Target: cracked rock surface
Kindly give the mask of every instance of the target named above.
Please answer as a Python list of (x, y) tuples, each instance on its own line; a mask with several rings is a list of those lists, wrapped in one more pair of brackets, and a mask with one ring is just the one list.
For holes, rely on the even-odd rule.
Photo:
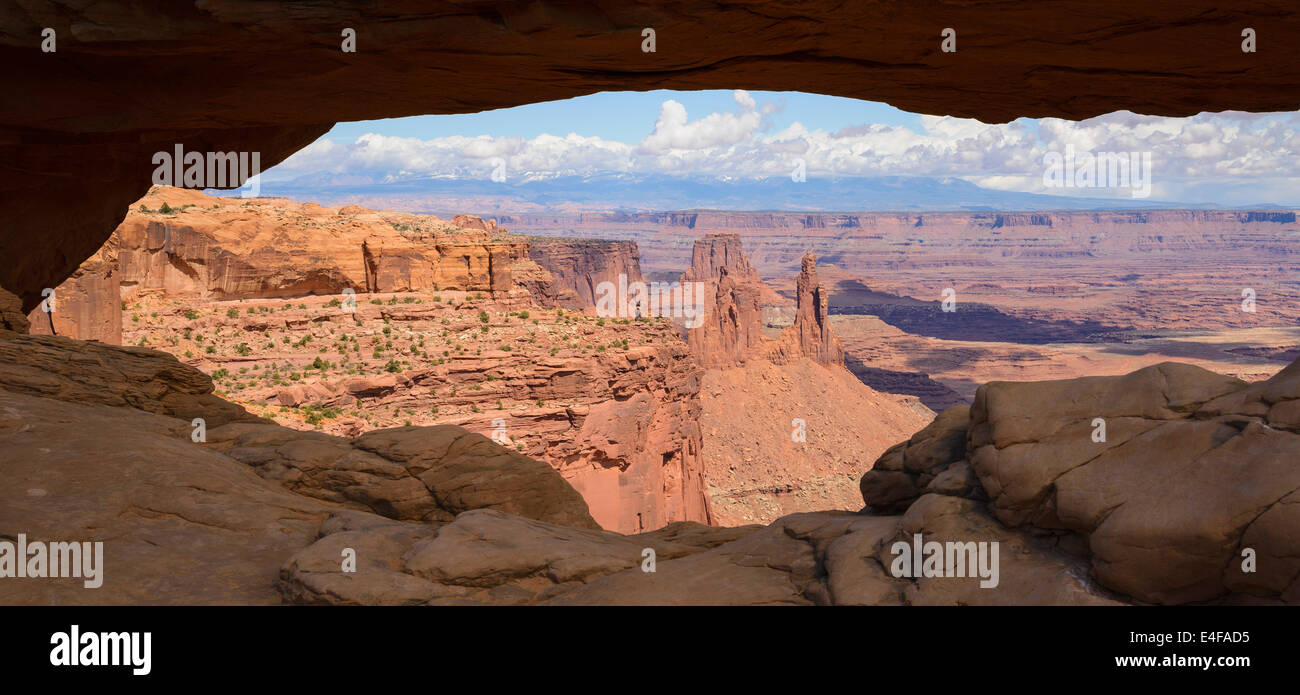
[[(1061, 546), (1088, 559), (1097, 583), (1140, 601), (1165, 604), (1223, 600), (1300, 601), (1300, 419), (1300, 363), (1291, 365), (1268, 381), (1250, 384), (1187, 365), (1166, 362), (1121, 376), (1024, 383), (996, 382), (981, 386), (966, 419), (957, 407), (942, 413), (932, 425), (881, 458), (861, 483), (868, 507), (893, 509), (912, 502), (921, 488), (987, 502), (988, 511), (1007, 527), (1058, 539)], [(1248, 555), (1254, 556), (1256, 572), (1242, 571)], [(972, 471), (980, 485), (969, 484)]]
[[(984, 385), (970, 409), (951, 408), (908, 442), (888, 451), (867, 478), (886, 476), (899, 485), (862, 484), (867, 511), (794, 513), (765, 526), (723, 528), (684, 522), (634, 536), (596, 529), (578, 494), (549, 467), (452, 426), (379, 430), (352, 440), (262, 424), (212, 396), (205, 376), (159, 353), (12, 334), (0, 338), (0, 352), (10, 355), (0, 372), (0, 534), (7, 540), (104, 541), (104, 585), (86, 590), (79, 578), (0, 582), (0, 604), (314, 603), (319, 604), (511, 604), (942, 605), (1240, 602), (1296, 603), (1300, 558), (1300, 439), (1295, 414), (1300, 391), (1300, 365), (1292, 365), (1269, 381), (1250, 385), (1190, 366), (1165, 363), (1123, 376)], [(919, 536), (926, 542), (997, 546), (996, 586), (980, 586), (993, 575), (974, 571), (939, 577), (897, 573), (897, 544), (907, 545)], [(192, 442), (189, 417), (197, 412), (228, 421), (209, 430), (208, 442)], [(1257, 572), (1241, 572), (1243, 549), (1253, 551)], [(1105, 441), (1093, 438), (1096, 417), (1107, 421)]]

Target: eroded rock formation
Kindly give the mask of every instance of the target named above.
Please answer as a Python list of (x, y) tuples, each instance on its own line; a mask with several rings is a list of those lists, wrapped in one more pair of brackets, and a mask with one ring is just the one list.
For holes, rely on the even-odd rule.
[[(586, 498), (598, 522), (615, 531), (639, 532), (677, 521), (711, 522), (700, 466), (699, 370), (667, 321), (608, 323), (577, 312), (547, 310), (566, 294), (557, 290), (557, 277), (531, 259), (528, 242), (478, 218), (461, 214), (449, 222), (429, 216), (374, 212), (351, 205), (337, 210), (276, 199), (221, 199), (179, 189), (157, 189), (137, 205), (100, 255), (121, 265), (122, 287), (96, 285), (97, 292), (74, 294), (80, 274), (57, 291), (61, 334), (78, 336), (80, 309), (101, 308), (119, 318), (128, 305), (126, 339), (134, 346), (161, 346), (192, 365), (208, 369), (238, 402), (286, 424), (353, 438), (375, 428), (449, 423), (488, 436), (507, 432), (510, 446), (559, 470)], [(603, 272), (599, 254), (627, 249), (597, 245), (592, 265), (556, 263), (566, 287), (591, 283), (591, 274)]]
[(725, 367), (739, 365), (755, 358), (780, 364), (807, 358), (817, 363), (843, 367), (844, 361), (843, 348), (828, 324), (827, 295), (817, 280), (815, 255), (805, 254), (797, 284), (795, 320), (773, 340), (764, 333), (763, 310), (766, 295), (777, 296), (758, 276), (741, 249), (736, 234), (708, 236), (697, 241), (692, 268), (682, 275), (683, 281), (708, 282), (714, 291), (702, 326), (687, 331), (687, 341), (697, 359), (706, 367)]
[(821, 364), (839, 366), (844, 365), (844, 352), (842, 344), (832, 331), (828, 322), (828, 295), (817, 280), (816, 265), (816, 256), (810, 253), (803, 256), (800, 274), (797, 281), (797, 308), (794, 323), (783, 331), (770, 351), (770, 359), (778, 363), (785, 362), (805, 357)]
[(881, 394), (865, 386), (843, 367), (843, 351), (827, 324), (825, 294), (817, 281), (815, 256), (806, 255), (797, 283), (796, 303), (791, 324), (772, 339), (765, 329), (764, 311), (771, 296), (785, 305), (790, 301), (775, 294), (752, 268), (736, 234), (711, 234), (696, 240), (692, 264), (680, 281), (708, 284), (712, 298), (702, 326), (685, 330), (693, 357), (706, 368), (703, 382), (704, 470), (713, 515), (721, 524), (768, 523), (788, 513), (832, 508), (849, 509), (857, 507), (856, 481), (871, 460), (893, 442), (921, 428), (933, 413), (912, 398)]
[(763, 331), (761, 293), (757, 285), (739, 278), (728, 267), (722, 266), (710, 284), (715, 290), (701, 326), (688, 330), (686, 334), (693, 355), (703, 366), (712, 368), (738, 365), (763, 354), (770, 342)]
[[(0, 231), (0, 284), (22, 297), (25, 312), (35, 308), (43, 288), (57, 286), (103, 244), (129, 204), (147, 191), (157, 151), (257, 152), (265, 170), (326, 132), (334, 122), (434, 113), (470, 112), (611, 90), (738, 88), (806, 91), (883, 101), (908, 111), (1006, 121), (1022, 116), (1084, 118), (1119, 109), (1174, 117), (1219, 110), (1286, 111), (1299, 107), (1297, 47), (1285, 39), (1300, 32), (1300, 15), (1290, 6), (1259, 2), (1225, 7), (1206, 1), (1146, 5), (1108, 0), (1086, 6), (1003, 2), (944, 6), (941, 20), (932, 7), (899, 0), (862, 5), (818, 2), (754, 11), (750, 5), (683, 0), (647, 5), (607, 2), (585, 5), (481, 3), (469, 8), (448, 2), (406, 10), (321, 7), (304, 14), (273, 3), (198, 9), (169, 3), (127, 10), (114, 5), (76, 5), (48, 0), (24, 5), (3, 17), (3, 92), (9, 96), (0, 107), (0, 187), (8, 201)], [(339, 27), (355, 27), (360, 51), (341, 53)], [(57, 31), (57, 60), (40, 49), (43, 27)], [(1241, 28), (1258, 31), (1260, 51), (1241, 52)], [(940, 51), (942, 28), (956, 28), (958, 52)], [(642, 51), (644, 28), (656, 29), (656, 51)], [(518, 56), (534, 57), (521, 70)]]
[[(908, 509), (931, 495), (958, 496), (983, 504), (1003, 525), (1051, 539), (1066, 552), (1088, 560), (1099, 583), (1146, 603), (1177, 603), (1257, 597), (1290, 602), (1300, 601), (1300, 563), (1295, 552), (1300, 531), (1300, 362), (1269, 380), (1252, 385), (1190, 366), (1167, 362), (1123, 376), (1022, 383), (994, 382), (979, 388), (973, 407), (957, 406), (942, 413), (930, 427), (886, 453), (862, 480), (863, 498), (872, 509)], [(1258, 572), (1242, 572), (1246, 557), (1256, 558)]]

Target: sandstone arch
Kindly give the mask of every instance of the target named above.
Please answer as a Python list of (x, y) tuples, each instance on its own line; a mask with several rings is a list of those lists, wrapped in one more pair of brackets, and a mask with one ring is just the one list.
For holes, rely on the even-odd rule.
[[(113, 4), (47, 0), (7, 8), (0, 16), (0, 93), (0, 190), (4, 199), (0, 230), (0, 285), (21, 296), (25, 311), (39, 303), (41, 288), (55, 286), (103, 243), (131, 202), (147, 190), (151, 154), (179, 142), (194, 150), (256, 150), (267, 168), (325, 132), (335, 121), (481, 110), (610, 90), (737, 88), (810, 91), (883, 101), (911, 111), (1005, 121), (1020, 116), (1083, 118), (1118, 109), (1179, 117), (1205, 110), (1289, 111), (1300, 107), (1300, 9), (1283, 0), (1254, 0), (1225, 8), (1211, 1), (1044, 0), (827, 2), (774, 4), (664, 0), (646, 3), (561, 1), (399, 2), (345, 8), (231, 0), (197, 3), (158, 2)], [(1260, 51), (1246, 55), (1239, 48), (1242, 27), (1255, 28)], [(958, 53), (939, 52), (940, 31), (956, 28)], [(57, 53), (40, 52), (43, 27), (57, 30)], [(339, 51), (344, 27), (356, 28), (357, 53)], [(642, 28), (656, 28), (657, 52), (641, 53)]]

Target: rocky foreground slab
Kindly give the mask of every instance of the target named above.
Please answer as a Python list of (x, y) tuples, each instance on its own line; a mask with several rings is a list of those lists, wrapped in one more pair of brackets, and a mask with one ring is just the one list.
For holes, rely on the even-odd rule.
[[(89, 590), (77, 579), (7, 581), (0, 585), (0, 604), (187, 604), (302, 603), (357, 604), (1070, 604), (1300, 601), (1300, 366), (1293, 365), (1268, 382), (1251, 385), (1184, 365), (1168, 364), (1124, 376), (1026, 384), (994, 383), (983, 387), (973, 407), (944, 411), (929, 428), (887, 452), (862, 482), (866, 511), (793, 514), (766, 526), (722, 528), (683, 522), (635, 536), (597, 530), (581, 498), (551, 467), (452, 426), (395, 428), (352, 439), (293, 430), (260, 420), (212, 395), (207, 377), (161, 353), (4, 331), (0, 338), (0, 475), (0, 530), (42, 540), (104, 541), (104, 586)], [(995, 585), (985, 576), (899, 576), (896, 547), (919, 536), (925, 541), (999, 544)], [(194, 442), (195, 417), (211, 418), (207, 441)], [(1093, 440), (1097, 417), (1107, 422), (1105, 441)], [(1245, 549), (1255, 557), (1255, 572), (1242, 572)]]

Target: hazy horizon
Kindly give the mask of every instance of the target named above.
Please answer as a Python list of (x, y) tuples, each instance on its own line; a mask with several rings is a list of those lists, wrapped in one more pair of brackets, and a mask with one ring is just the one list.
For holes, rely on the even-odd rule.
[[(1083, 121), (1020, 118), (1005, 124), (905, 112), (886, 104), (797, 92), (661, 91), (611, 92), (472, 114), (424, 116), (344, 123), (261, 175), (263, 194), (294, 198), (415, 195), (459, 201), (470, 197), (500, 201), (487, 206), (503, 213), (522, 200), (521, 210), (601, 211), (690, 209), (816, 211), (953, 210), (1000, 210), (1299, 207), (1300, 113), (1203, 113), (1187, 118), (1154, 117), (1119, 111)], [(1132, 158), (1134, 175), (1145, 173), (1145, 189), (1104, 181), (1106, 156)], [(1096, 155), (1095, 172), (1076, 185), (1075, 173)], [(1054, 180), (1048, 171), (1053, 157), (1072, 168)]]

